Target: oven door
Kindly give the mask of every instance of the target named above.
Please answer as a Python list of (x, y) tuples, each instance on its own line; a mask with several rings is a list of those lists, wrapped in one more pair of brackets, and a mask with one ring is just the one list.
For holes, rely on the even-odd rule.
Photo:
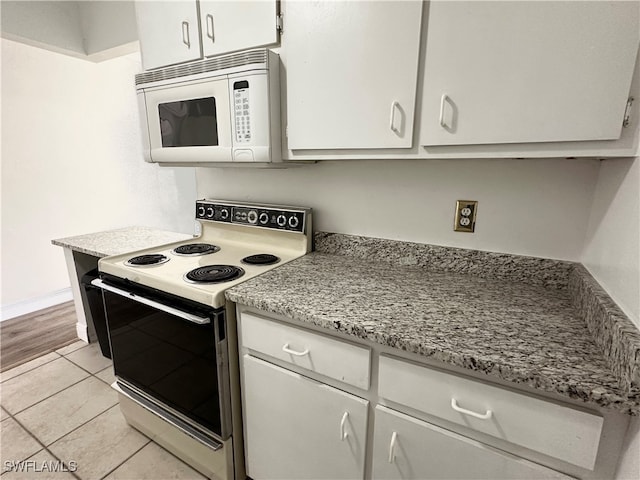
[(153, 162), (182, 163), (205, 162), (232, 162), (232, 134), (229, 89), (229, 81), (226, 75), (205, 79), (177, 82), (163, 86), (142, 88), (138, 90), (138, 99), (141, 117), (146, 119), (146, 127), (142, 131), (148, 135), (148, 159)]
[[(102, 279), (92, 282), (102, 289), (115, 373), (120, 390), (145, 407), (199, 440), (226, 440), (231, 433), (228, 355), (224, 309), (216, 309), (109, 275), (102, 274)], [(215, 449), (219, 442), (204, 441)]]

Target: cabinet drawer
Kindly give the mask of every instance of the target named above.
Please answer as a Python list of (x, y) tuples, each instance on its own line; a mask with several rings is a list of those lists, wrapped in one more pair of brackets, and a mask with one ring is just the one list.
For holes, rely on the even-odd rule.
[(387, 357), (380, 356), (379, 391), (380, 397), (508, 441), (584, 468), (593, 469), (596, 459), (603, 421), (599, 416), (479, 382)]
[(370, 350), (328, 337), (255, 316), (244, 312), (241, 316), (241, 339), (243, 347), (259, 352), (308, 370), (349, 384), (365, 390), (369, 388), (370, 376)]

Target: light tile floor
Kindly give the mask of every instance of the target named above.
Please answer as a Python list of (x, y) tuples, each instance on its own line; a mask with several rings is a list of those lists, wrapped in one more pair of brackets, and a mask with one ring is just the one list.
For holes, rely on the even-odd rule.
[(80, 341), (0, 374), (0, 458), (2, 480), (23, 479), (56, 479), (107, 480), (182, 479), (205, 479), (200, 474), (126, 423), (119, 409), (117, 395), (110, 385), (115, 380), (110, 361), (102, 356), (98, 345)]

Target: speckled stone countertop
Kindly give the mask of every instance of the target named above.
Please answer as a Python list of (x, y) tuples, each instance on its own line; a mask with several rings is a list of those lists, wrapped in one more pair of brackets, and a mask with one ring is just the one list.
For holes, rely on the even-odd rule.
[(190, 235), (146, 227), (135, 226), (65, 238), (52, 240), (52, 244), (97, 257), (102, 257), (119, 254), (192, 238)]
[(592, 305), (586, 310), (595, 311), (592, 296), (587, 300), (581, 297), (593, 284), (572, 277), (588, 274), (580, 264), (467, 250), (321, 233), (316, 235), (316, 251), (227, 290), (227, 297), (232, 301), (355, 337), (417, 354), (504, 380), (635, 415), (640, 414), (640, 394), (637, 383), (640, 358), (640, 335), (632, 323), (617, 310), (613, 328), (605, 328), (605, 341), (597, 341), (582, 304)]

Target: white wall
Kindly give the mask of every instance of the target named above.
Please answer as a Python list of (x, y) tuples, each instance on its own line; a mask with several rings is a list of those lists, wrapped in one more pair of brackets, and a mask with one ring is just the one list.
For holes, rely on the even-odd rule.
[[(584, 249), (581, 260), (600, 284), (636, 325), (640, 328), (640, 158), (633, 159), (613, 159), (602, 162), (597, 181)], [(616, 477), (623, 480), (640, 478), (640, 422), (636, 416), (631, 422), (625, 443), (625, 448)]]
[(134, 5), (134, 1), (105, 1), (101, 0), (63, 1), (52, 0), (44, 1), (22, 1), (3, 0), (0, 5), (2, 37), (61, 53), (95, 61), (100, 61), (136, 51), (138, 47)]
[(84, 54), (84, 45), (81, 27), (80, 10), (76, 1), (19, 1), (3, 0), (0, 5), (2, 36), (20, 41), (26, 41), (34, 45), (44, 46), (61, 51), (72, 53)]
[(69, 287), (62, 249), (50, 244), (51, 239), (134, 225), (144, 225), (188, 233), (193, 233), (193, 207), (195, 200), (195, 177), (193, 168), (163, 168), (143, 162), (133, 75), (141, 70), (139, 55), (131, 55), (97, 64), (2, 39), (2, 306), (36, 298)]
[(89, 56), (130, 44), (138, 41), (134, 3), (133, 1), (104, 1), (95, 0), (91, 1), (82, 1), (78, 2), (81, 19), (81, 27), (85, 40), (84, 45), (86, 54)]
[(632, 321), (640, 328), (640, 159), (613, 159), (602, 162), (598, 177), (582, 260), (583, 263)]
[[(319, 230), (468, 248), (578, 261), (585, 236), (599, 164), (596, 160), (537, 159), (523, 160), (504, 159), (484, 160), (344, 161), (326, 162), (282, 170), (197, 168), (198, 197), (241, 199), (309, 206), (314, 208), (314, 228)], [(476, 230), (474, 234), (453, 232), (455, 204), (457, 199), (479, 200)]]

